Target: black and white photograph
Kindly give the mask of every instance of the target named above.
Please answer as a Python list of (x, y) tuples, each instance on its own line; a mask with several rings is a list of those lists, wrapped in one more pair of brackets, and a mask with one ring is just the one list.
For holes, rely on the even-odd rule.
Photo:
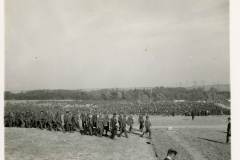
[(4, 160), (138, 160), (232, 160), (231, 147), (231, 109), (232, 100), (231, 96), (230, 29), (230, 0), (56, 0), (5, 0), (4, 9), (5, 26), (4, 37), (5, 42), (4, 59), (4, 85), (3, 118)]

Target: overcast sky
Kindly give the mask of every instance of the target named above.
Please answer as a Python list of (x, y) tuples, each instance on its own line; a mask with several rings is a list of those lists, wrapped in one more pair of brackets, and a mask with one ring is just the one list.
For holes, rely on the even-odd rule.
[(203, 83), (229, 83), (229, 17), (228, 0), (83, 0), (6, 0), (6, 42), (5, 81), (7, 90), (48, 89), (70, 89), (93, 88), (170, 86), (182, 83), (182, 85), (191, 84), (195, 81)]

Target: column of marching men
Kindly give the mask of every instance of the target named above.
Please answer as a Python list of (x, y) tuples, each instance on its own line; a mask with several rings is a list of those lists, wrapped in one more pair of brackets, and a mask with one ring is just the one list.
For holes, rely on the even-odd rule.
[[(9, 112), (5, 117), (5, 127), (35, 128), (44, 129), (51, 131), (61, 131), (65, 133), (68, 132), (78, 132), (84, 135), (108, 136), (113, 139), (116, 135), (120, 137), (124, 134), (125, 137), (128, 138), (128, 133), (131, 133), (133, 130), (134, 119), (132, 115), (120, 114), (117, 115), (116, 113), (112, 114), (97, 112), (83, 111), (85, 112), (76, 111), (78, 112), (72, 112), (68, 110), (66, 111), (61, 110), (56, 112), (49, 111), (45, 111), (41, 110), (40, 112), (27, 111), (23, 112)], [(149, 138), (151, 138), (151, 124), (148, 114), (146, 117), (141, 113), (138, 118), (139, 128), (142, 137), (145, 133), (149, 133)]]

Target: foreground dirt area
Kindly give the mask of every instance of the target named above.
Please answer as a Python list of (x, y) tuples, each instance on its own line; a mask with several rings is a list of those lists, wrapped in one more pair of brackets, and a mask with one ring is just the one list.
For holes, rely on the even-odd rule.
[[(152, 140), (147, 139), (146, 137), (142, 138), (139, 136), (139, 132), (135, 130), (135, 134), (130, 134), (129, 138), (121, 137), (114, 140), (105, 137), (87, 136), (83, 136), (76, 132), (72, 133), (52, 132), (44, 130), (35, 129), (13, 128), (5, 128), (5, 159), (8, 160), (56, 160), (116, 160), (161, 160), (165, 158), (168, 149), (172, 148), (178, 151), (177, 160), (230, 160), (231, 156), (230, 151), (231, 149), (229, 144), (225, 144), (226, 128), (226, 120), (228, 116), (217, 116), (197, 117), (193, 122), (190, 117), (176, 116), (174, 117), (150, 116), (152, 123), (153, 133)], [(135, 115), (135, 122), (134, 127), (138, 129), (137, 118)]]
[(50, 160), (114, 160), (152, 160), (156, 159), (153, 152), (151, 144), (146, 143), (147, 140), (136, 135), (131, 135), (128, 139), (124, 137), (118, 138), (118, 137), (114, 140), (105, 137), (87, 136), (80, 135), (79, 133), (70, 133), (52, 132), (44, 130), (35, 129), (11, 128), (5, 128), (5, 159), (8, 160)]
[(178, 132), (179, 137), (185, 141), (189, 144), (191, 148), (196, 148), (206, 159), (211, 160), (230, 160), (231, 158), (231, 145), (225, 143), (226, 139), (226, 134), (224, 129), (182, 129)]
[(183, 129), (184, 128), (178, 129), (176, 128), (172, 130), (162, 129), (157, 129), (153, 130), (153, 139), (154, 149), (156, 152), (159, 159), (163, 159), (168, 149), (172, 148), (178, 151), (177, 159), (182, 160), (231, 160), (231, 150), (230, 145), (225, 143), (225, 135), (224, 130), (213, 128), (212, 129), (206, 128), (207, 129), (202, 128), (198, 129), (194, 128), (194, 129), (187, 128)]

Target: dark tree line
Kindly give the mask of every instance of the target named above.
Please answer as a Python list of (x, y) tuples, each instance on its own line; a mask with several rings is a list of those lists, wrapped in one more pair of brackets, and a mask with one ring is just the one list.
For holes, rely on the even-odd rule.
[(103, 89), (86, 91), (84, 90), (37, 90), (27, 91), (15, 93), (9, 91), (5, 91), (5, 100), (62, 100), (66, 99), (79, 100), (123, 100), (138, 101), (147, 102), (151, 101), (172, 100), (187, 100), (191, 101), (204, 100), (215, 100), (213, 101), (230, 99), (230, 92), (226, 91), (219, 91), (213, 88), (209, 89), (207, 91), (201, 88), (189, 89), (180, 87), (176, 88), (158, 87), (154, 87), (156, 88), (148, 89)]

